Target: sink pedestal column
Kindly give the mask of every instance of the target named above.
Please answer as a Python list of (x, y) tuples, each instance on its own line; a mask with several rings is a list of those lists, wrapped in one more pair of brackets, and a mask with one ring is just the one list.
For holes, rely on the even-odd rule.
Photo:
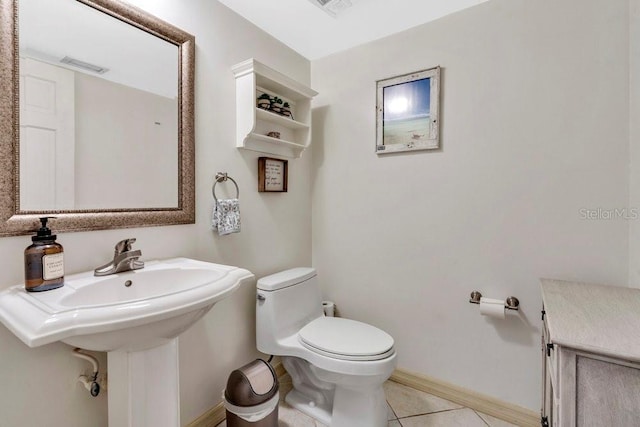
[(178, 338), (174, 338), (165, 344), (150, 349), (138, 351), (114, 351), (108, 352), (108, 405), (109, 427), (155, 427), (159, 426), (174, 427), (180, 427), (179, 384), (178, 353)]

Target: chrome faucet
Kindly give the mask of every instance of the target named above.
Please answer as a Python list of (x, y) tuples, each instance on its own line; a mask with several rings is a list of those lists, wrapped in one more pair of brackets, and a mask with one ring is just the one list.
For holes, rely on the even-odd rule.
[(104, 276), (121, 272), (144, 268), (144, 262), (138, 260), (142, 255), (141, 250), (132, 250), (132, 244), (136, 241), (135, 237), (118, 242), (115, 247), (114, 259), (108, 263), (95, 269), (93, 274), (96, 276)]

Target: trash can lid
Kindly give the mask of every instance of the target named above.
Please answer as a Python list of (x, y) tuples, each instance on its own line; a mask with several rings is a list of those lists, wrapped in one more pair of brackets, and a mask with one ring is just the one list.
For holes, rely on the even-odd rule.
[(278, 382), (275, 372), (270, 364), (260, 359), (256, 360), (245, 365), (240, 368), (233, 371), (228, 378), (225, 394), (225, 399), (230, 403), (234, 405), (243, 407), (252, 406), (266, 402), (278, 392)]

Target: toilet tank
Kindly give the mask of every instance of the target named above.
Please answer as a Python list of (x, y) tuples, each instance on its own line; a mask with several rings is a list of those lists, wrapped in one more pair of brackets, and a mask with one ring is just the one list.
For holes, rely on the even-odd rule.
[(279, 341), (296, 333), (310, 321), (323, 315), (321, 294), (318, 286), (316, 270), (312, 268), (294, 268), (259, 279), (257, 283), (256, 318), (256, 339), (258, 351), (269, 354), (277, 354), (279, 349)]

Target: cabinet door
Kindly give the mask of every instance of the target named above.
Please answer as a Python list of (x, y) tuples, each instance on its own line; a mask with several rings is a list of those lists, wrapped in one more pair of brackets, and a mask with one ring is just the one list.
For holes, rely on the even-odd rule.
[(542, 423), (545, 419), (548, 427), (553, 427), (557, 426), (558, 414), (559, 407), (554, 386), (557, 382), (557, 370), (554, 364), (556, 360), (555, 355), (555, 350), (548, 350), (547, 345), (550, 341), (546, 320), (543, 324), (541, 339), (542, 376), (542, 411), (541, 409)]
[(544, 370), (543, 387), (542, 416), (544, 421), (546, 419), (548, 427), (552, 427), (555, 426), (554, 419), (554, 400), (553, 395), (554, 393), (553, 386), (547, 365), (546, 361), (543, 357), (543, 372)]
[(614, 426), (625, 427), (640, 426), (640, 367), (611, 360), (602, 360), (578, 354), (576, 358), (576, 377), (577, 381), (576, 394), (577, 417), (576, 423), (578, 427)]
[(551, 374), (550, 364), (548, 359), (546, 359), (544, 366), (545, 375), (543, 385), (543, 417), (546, 417), (548, 427), (556, 427), (560, 425), (559, 420), (559, 400), (557, 397), (557, 392), (554, 386), (555, 381)]
[(551, 416), (552, 392), (552, 387), (549, 369), (548, 369), (545, 351), (546, 343), (544, 331), (541, 337), (541, 348), (542, 370), (542, 401), (541, 415), (543, 423), (546, 419), (548, 427), (552, 425)]

